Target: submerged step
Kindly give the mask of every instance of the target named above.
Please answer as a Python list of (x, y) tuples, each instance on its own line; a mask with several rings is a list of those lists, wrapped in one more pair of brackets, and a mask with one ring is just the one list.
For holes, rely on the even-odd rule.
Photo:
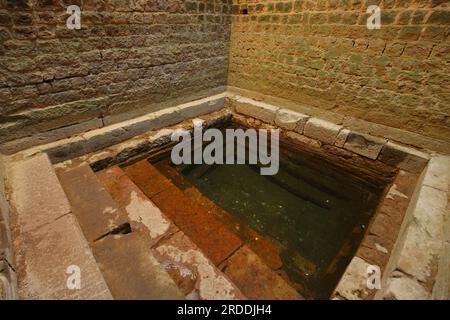
[[(245, 299), (244, 295), (232, 283), (195, 245), (192, 241), (169, 220), (142, 192), (119, 167), (113, 167), (97, 173), (99, 179), (110, 193), (119, 206), (127, 212), (132, 229), (132, 233), (114, 237), (108, 236), (93, 244), (94, 252), (104, 261), (114, 260), (119, 262), (111, 265), (104, 273), (114, 293), (117, 288), (128, 286), (136, 287), (136, 291), (130, 292), (128, 288), (119, 293), (128, 297), (150, 290), (152, 296), (167, 287), (167, 292), (156, 297), (156, 299), (165, 298), (176, 299), (181, 294), (189, 299)], [(128, 284), (122, 274), (127, 273), (144, 272), (149, 269), (143, 280), (139, 277), (131, 279)], [(134, 255), (133, 261), (137, 266), (130, 265), (128, 254)], [(172, 278), (180, 289), (174, 297), (174, 285)], [(167, 280), (170, 274), (171, 279)], [(153, 283), (149, 287), (148, 283)], [(158, 276), (155, 280), (154, 276)]]
[[(71, 211), (70, 205), (46, 154), (41, 154), (32, 158), (12, 163), (9, 169), (8, 182), (12, 187), (11, 200), (11, 206), (13, 210), (12, 224), (19, 298), (24, 299), (112, 299), (111, 294), (88, 246), (77, 221)], [(75, 278), (68, 278), (72, 275), (76, 277), (77, 269), (80, 276), (78, 285)], [(70, 279), (75, 280), (73, 287)]]
[(72, 167), (66, 168), (58, 168), (57, 173), (65, 192), (69, 199), (73, 212), (76, 216), (88, 241), (92, 242), (98, 239), (124, 224), (128, 222), (128, 218), (125, 212), (119, 208), (100, 182), (88, 164), (84, 163)]
[(303, 297), (282, 278), (269, 268), (266, 265), (248, 246), (244, 246), (229, 258), (224, 272), (241, 290), (249, 299), (272, 300), (303, 300)]
[(205, 209), (197, 204), (174, 185), (152, 165), (148, 161), (144, 160), (125, 168), (126, 173), (157, 206), (200, 248), (213, 263), (217, 266), (228, 257), (242, 245), (241, 240), (231, 232)]

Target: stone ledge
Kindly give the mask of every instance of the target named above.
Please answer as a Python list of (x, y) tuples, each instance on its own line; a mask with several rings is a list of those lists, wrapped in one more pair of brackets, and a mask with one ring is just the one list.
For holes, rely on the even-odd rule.
[[(12, 154), (30, 147), (35, 150), (39, 150), (48, 149), (49, 145), (60, 145), (77, 138), (81, 139), (82, 143), (76, 147), (77, 150), (70, 150), (70, 152), (76, 151), (81, 148), (84, 153), (92, 152), (123, 141), (135, 136), (149, 131), (178, 123), (186, 119), (217, 111), (224, 107), (226, 93), (221, 93), (216, 95), (167, 108), (128, 120), (117, 123), (104, 126), (101, 119), (95, 119), (75, 125), (60, 129), (56, 129), (45, 133), (40, 133), (35, 136), (23, 138), (16, 140), (10, 141), (0, 145), (0, 152), (7, 154)], [(72, 135), (74, 137), (63, 139), (65, 137)], [(55, 142), (49, 142), (57, 139), (62, 139)], [(46, 142), (47, 145), (41, 145)]]
[(343, 147), (348, 150), (371, 159), (376, 160), (383, 146), (386, 144), (387, 140), (382, 138), (351, 132), (349, 134)]
[(339, 133), (342, 128), (342, 126), (337, 125), (327, 121), (317, 118), (310, 118), (307, 122), (304, 129), (304, 135), (311, 138), (318, 140), (326, 144), (334, 145), (337, 137)]
[[(390, 267), (391, 273), (386, 276), (386, 286), (377, 297), (387, 299), (393, 298), (400, 299), (407, 299), (411, 297), (418, 297), (425, 299), (434, 297), (435, 290), (442, 291), (442, 282), (448, 289), (448, 282), (447, 278), (448, 272), (448, 256), (445, 252), (449, 242), (447, 233), (449, 198), (449, 192), (435, 187), (444, 187), (448, 184), (442, 183), (448, 180), (448, 172), (450, 172), (450, 165), (447, 161), (449, 157), (435, 156), (430, 161), (423, 174), (422, 182), (415, 195), (416, 202), (409, 204), (408, 218), (404, 223), (403, 234), (399, 236), (395, 245), (395, 256), (391, 257), (392, 263)], [(449, 295), (441, 292), (440, 297)], [(399, 290), (409, 288), (410, 292)], [(438, 274), (445, 275), (438, 278)], [(442, 180), (442, 176), (447, 177)], [(440, 175), (436, 176), (439, 171)]]

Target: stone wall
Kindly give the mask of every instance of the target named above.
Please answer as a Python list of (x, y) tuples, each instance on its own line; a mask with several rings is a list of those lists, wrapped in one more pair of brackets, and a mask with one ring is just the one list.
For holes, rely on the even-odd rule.
[[(231, 1), (222, 0), (28, 0), (0, 0), (0, 143), (54, 130), (54, 137), (42, 136), (38, 139), (52, 140), (133, 117), (148, 112), (210, 95), (223, 89), (227, 82)], [(81, 6), (81, 30), (69, 30), (65, 24), (69, 16), (66, 11), (67, 6), (74, 4)]]
[(9, 299), (14, 299), (16, 295), (15, 293), (16, 289), (16, 278), (15, 271), (13, 268), (13, 256), (9, 220), (9, 206), (6, 198), (5, 181), (6, 173), (4, 157), (0, 155), (0, 300)]
[[(450, 22), (450, 5), (446, 0), (321, 0), (317, 1), (297, 0), (266, 1), (260, 0), (233, 0), (232, 29), (230, 50), (229, 85), (296, 102), (329, 111), (413, 132), (444, 141), (450, 141), (450, 43), (447, 38)], [(366, 26), (368, 16), (367, 7), (373, 3), (381, 7), (381, 30), (369, 30)]]

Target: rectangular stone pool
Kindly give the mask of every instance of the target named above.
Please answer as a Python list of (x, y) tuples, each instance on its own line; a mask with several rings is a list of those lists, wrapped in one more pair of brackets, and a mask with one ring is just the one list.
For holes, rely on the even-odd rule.
[(283, 278), (305, 298), (314, 299), (325, 299), (329, 298), (361, 242), (368, 224), (378, 205), (386, 186), (355, 173), (350, 173), (315, 155), (299, 149), (282, 139), (280, 150), (280, 168), (277, 174), (272, 176), (260, 175), (259, 165), (173, 165), (169, 157), (159, 158), (153, 161), (156, 167), (169, 178), (183, 188), (194, 187), (223, 210), (218, 217), (273, 270)]

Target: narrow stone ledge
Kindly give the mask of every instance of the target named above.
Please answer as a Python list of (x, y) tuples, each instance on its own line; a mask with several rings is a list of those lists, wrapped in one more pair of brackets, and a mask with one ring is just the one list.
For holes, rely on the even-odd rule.
[(376, 160), (383, 146), (385, 145), (387, 141), (386, 139), (370, 136), (369, 135), (352, 132), (348, 135), (345, 145), (344, 143), (344, 148), (348, 150), (368, 158), (374, 160)]
[(243, 97), (237, 96), (235, 102), (235, 112), (258, 119), (268, 123), (273, 124), (276, 118), (277, 112), (280, 108), (261, 102), (251, 99)]
[(439, 155), (431, 158), (427, 168), (426, 174), (424, 178), (423, 184), (440, 190), (450, 192), (450, 156), (443, 156)]
[(410, 148), (388, 141), (382, 148), (378, 158), (382, 162), (388, 164), (413, 173), (420, 173), (424, 169), (430, 158), (428, 154), (424, 153), (412, 148)]
[(290, 139), (294, 142), (300, 144), (315, 148), (320, 148), (322, 145), (321, 141), (309, 138), (305, 136), (292, 131), (285, 132), (285, 136)]
[(309, 116), (285, 109), (278, 109), (275, 120), (275, 124), (282, 128), (282, 129), (295, 131), (301, 134), (303, 133), (304, 127), (306, 123), (309, 118)]
[(311, 138), (319, 140), (326, 144), (334, 145), (337, 137), (342, 127), (342, 126), (317, 118), (310, 118), (306, 123), (304, 130), (304, 135)]
[(422, 186), (412, 221), (408, 228), (403, 248), (398, 263), (398, 268), (428, 286), (427, 289), (431, 291), (437, 271), (441, 247), (445, 237), (444, 232), (444, 227), (446, 219), (447, 195), (445, 192), (426, 186)]

